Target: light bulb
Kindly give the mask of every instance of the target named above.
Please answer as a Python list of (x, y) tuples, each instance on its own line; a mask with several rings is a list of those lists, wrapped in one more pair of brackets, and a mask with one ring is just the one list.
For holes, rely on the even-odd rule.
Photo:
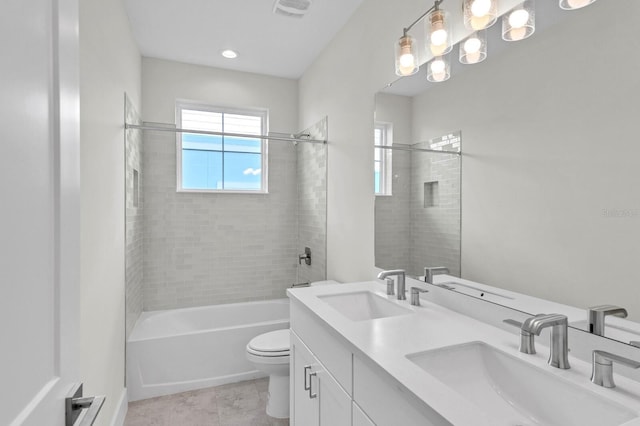
[(473, 37), (466, 40), (463, 45), (463, 48), (466, 54), (473, 54), (478, 53), (482, 45), (482, 41), (475, 37)]
[(567, 0), (567, 4), (572, 8), (580, 8), (585, 6), (589, 4), (590, 2), (590, 0)]
[[(492, 4), (492, 0), (475, 0), (471, 5), (471, 12), (473, 16), (478, 17), (483, 17), (488, 14), (491, 8)], [(575, 0), (573, 1), (579, 1)]]
[(446, 73), (444, 72), (441, 72), (437, 73), (432, 73), (432, 77), (434, 81), (439, 82), (440, 82), (444, 81), (446, 77)]
[(438, 46), (446, 43), (447, 41), (447, 37), (448, 35), (446, 30), (441, 28), (436, 30), (431, 33), (431, 44)]
[(529, 19), (529, 12), (524, 9), (519, 9), (510, 13), (508, 20), (510, 26), (515, 29), (524, 27), (527, 23)]
[(444, 61), (440, 59), (436, 59), (435, 61), (434, 59), (430, 65), (430, 69), (433, 75), (439, 74), (443, 74), (446, 68), (446, 65)]
[(412, 38), (408, 36), (403, 36), (399, 41), (399, 43), (396, 48), (396, 56), (396, 74), (402, 76), (411, 75), (418, 71), (416, 66), (417, 60), (413, 50), (414, 42)]
[(409, 53), (406, 53), (401, 55), (400, 60), (400, 66), (404, 68), (409, 68), (410, 66), (411, 70), (415, 65), (415, 59), (413, 54)]
[(510, 38), (513, 42), (514, 41), (522, 40), (525, 36), (527, 32), (527, 29), (523, 27), (519, 27), (521, 28), (512, 28), (509, 32)]
[(472, 16), (470, 17), (469, 24), (473, 30), (481, 30), (487, 28), (489, 23), (493, 20), (493, 17), (489, 16), (490, 15), (486, 15), (484, 16), (478, 17)]
[(481, 58), (481, 55), (479, 51), (475, 52), (467, 53), (465, 57), (468, 64), (474, 64), (479, 62)]

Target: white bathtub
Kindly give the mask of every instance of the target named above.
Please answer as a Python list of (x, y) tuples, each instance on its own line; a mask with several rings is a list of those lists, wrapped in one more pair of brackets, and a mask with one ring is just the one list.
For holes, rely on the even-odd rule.
[(251, 302), (161, 311), (144, 312), (138, 320), (127, 343), (127, 388), (129, 400), (133, 401), (195, 389), (263, 377), (246, 359), (245, 346), (253, 337), (266, 332), (289, 327), (289, 311), (288, 298), (267, 301)]

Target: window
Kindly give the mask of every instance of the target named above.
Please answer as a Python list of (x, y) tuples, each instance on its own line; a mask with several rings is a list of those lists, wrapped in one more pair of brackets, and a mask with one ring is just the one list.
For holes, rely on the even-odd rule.
[[(374, 148), (374, 189), (376, 195), (392, 195), (392, 152), (390, 149), (378, 148)], [(374, 127), (374, 145), (389, 146), (392, 144), (392, 124), (377, 122)]]
[(213, 192), (267, 192), (266, 168), (267, 160), (265, 139), (251, 137), (251, 135), (265, 135), (267, 131), (267, 110), (242, 110), (178, 102), (177, 107), (177, 124), (179, 128), (248, 135), (250, 136), (227, 136), (190, 133), (178, 133), (177, 140), (177, 185), (178, 191)]

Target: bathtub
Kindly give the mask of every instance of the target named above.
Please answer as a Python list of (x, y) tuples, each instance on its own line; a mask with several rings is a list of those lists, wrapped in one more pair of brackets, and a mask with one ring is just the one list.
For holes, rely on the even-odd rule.
[(143, 312), (137, 322), (127, 343), (127, 389), (129, 400), (132, 401), (266, 376), (258, 371), (246, 360), (245, 351), (246, 344), (257, 335), (274, 330), (289, 328), (289, 309), (288, 298), (264, 301), (229, 304), (161, 311)]

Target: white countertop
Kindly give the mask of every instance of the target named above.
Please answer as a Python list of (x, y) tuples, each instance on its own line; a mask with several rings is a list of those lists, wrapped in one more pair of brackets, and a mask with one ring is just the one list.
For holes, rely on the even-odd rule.
[[(609, 390), (590, 383), (591, 365), (570, 356), (571, 368), (565, 371), (547, 365), (549, 351), (542, 341), (537, 341), (538, 353), (533, 355), (521, 354), (518, 349), (519, 341), (517, 336), (421, 299), (422, 307), (410, 306), (409, 301), (397, 301), (395, 296), (387, 296), (383, 285), (375, 281), (293, 289), (286, 291), (293, 301), (302, 303), (349, 344), (357, 356), (369, 359), (387, 373), (403, 387), (423, 401), (454, 425), (499, 426), (499, 422), (479, 406), (464, 399), (406, 358), (405, 355), (468, 342), (481, 341), (542, 369), (549, 371), (602, 397), (618, 403), (640, 414), (640, 383), (624, 377), (616, 376), (617, 387)], [(348, 319), (318, 297), (332, 294), (349, 293), (358, 291), (370, 291), (413, 310), (416, 314), (389, 317), (357, 322)], [(626, 426), (640, 426), (640, 418), (624, 424)]]

